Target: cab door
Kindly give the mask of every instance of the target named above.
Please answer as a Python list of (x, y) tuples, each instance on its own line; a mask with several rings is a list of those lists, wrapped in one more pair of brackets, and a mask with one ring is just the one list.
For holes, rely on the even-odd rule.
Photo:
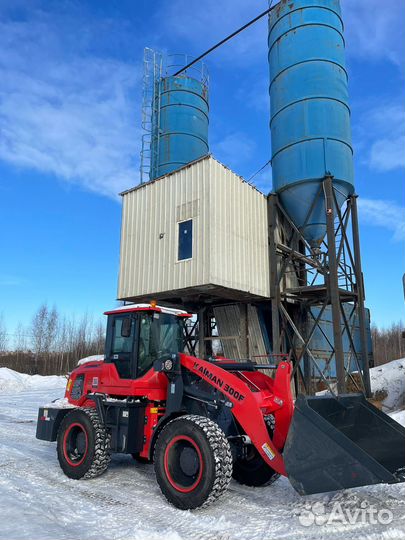
[(141, 377), (147, 373), (159, 356), (160, 342), (160, 314), (155, 312), (146, 313), (140, 314), (139, 321), (139, 339), (136, 358), (136, 378)]
[(107, 332), (106, 347), (105, 355), (107, 363), (114, 363), (120, 378), (125, 379), (132, 379), (136, 378), (136, 370), (139, 328), (139, 315), (131, 313), (109, 316)]

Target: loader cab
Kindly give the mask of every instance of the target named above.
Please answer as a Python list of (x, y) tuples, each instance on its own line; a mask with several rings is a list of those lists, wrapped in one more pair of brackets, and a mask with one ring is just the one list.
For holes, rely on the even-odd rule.
[(184, 316), (179, 315), (175, 309), (173, 313), (163, 311), (163, 308), (136, 308), (121, 309), (106, 313), (108, 317), (106, 341), (105, 362), (114, 364), (121, 379), (136, 379), (146, 374), (156, 360), (164, 354), (182, 352), (184, 348)]

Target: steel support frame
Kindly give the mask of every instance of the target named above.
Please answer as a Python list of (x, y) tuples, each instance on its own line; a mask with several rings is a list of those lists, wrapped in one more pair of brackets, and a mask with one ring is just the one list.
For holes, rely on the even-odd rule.
[[(297, 388), (299, 377), (306, 393), (311, 394), (316, 390), (309, 374), (320, 375), (320, 379), (327, 382), (310, 348), (310, 342), (317, 327), (324, 334), (319, 322), (326, 305), (331, 305), (333, 333), (332, 353), (328, 361), (328, 366), (334, 357), (336, 365), (336, 388), (338, 395), (347, 391), (347, 379), (355, 380), (345, 363), (342, 335), (347, 332), (350, 348), (362, 379), (362, 388), (358, 388), (370, 397), (369, 360), (364, 303), (365, 298), (363, 277), (361, 266), (357, 205), (357, 195), (348, 197), (343, 215), (337, 202), (336, 188), (333, 184), (333, 177), (325, 176), (319, 190), (317, 197), (323, 197), (325, 210), (326, 236), (322, 244), (323, 256), (313, 250), (282, 206), (276, 194), (270, 194), (268, 202), (270, 288), (272, 310), (272, 336), (274, 353), (285, 352), (291, 347), (293, 354), (295, 383)], [(312, 292), (309, 296), (291, 295), (285, 287), (286, 275), (292, 267), (297, 273), (297, 281), (302, 283), (302, 267), (306, 268), (306, 293), (309, 285)], [(349, 302), (353, 307), (353, 312), (357, 314), (360, 334), (360, 350), (356, 350), (344, 309), (344, 305)], [(288, 239), (286, 245), (280, 242), (280, 226), (285, 228), (284, 234)], [(312, 315), (311, 306), (320, 306), (320, 314), (316, 317)], [(293, 245), (293, 239), (303, 247), (300, 252), (289, 247)], [(315, 286), (318, 280), (323, 281), (324, 288), (318, 292)], [(307, 223), (317, 201), (314, 201), (306, 219)], [(315, 276), (311, 280), (307, 269), (313, 270)], [(343, 281), (344, 293), (342, 298), (342, 286), (339, 286), (339, 280)], [(348, 232), (351, 224), (352, 235), (350, 243)], [(304, 321), (308, 322), (306, 332), (303, 332)], [(347, 257), (350, 264), (345, 263)]]
[[(249, 313), (250, 302), (229, 302), (229, 305), (233, 305), (237, 307), (239, 312), (239, 327), (236, 335), (218, 335), (214, 312), (215, 304), (201, 304), (197, 311), (193, 306), (188, 310), (191, 312), (196, 311), (196, 315), (194, 319), (184, 325), (183, 333), (184, 347), (190, 355), (205, 358), (209, 358), (213, 356), (213, 342), (217, 340), (238, 340), (242, 359), (250, 359)], [(226, 305), (221, 302), (221, 306)]]

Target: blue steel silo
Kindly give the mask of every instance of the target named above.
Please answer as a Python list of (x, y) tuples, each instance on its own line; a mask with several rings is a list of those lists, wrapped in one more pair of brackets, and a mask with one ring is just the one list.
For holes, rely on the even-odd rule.
[(167, 174), (207, 154), (209, 150), (208, 141), (209, 108), (208, 101), (208, 85), (205, 76), (198, 79), (184, 74), (177, 76), (166, 76), (159, 79), (156, 84), (152, 120), (151, 159), (150, 175), (151, 179)]
[(272, 159), (273, 187), (290, 217), (313, 247), (318, 246), (326, 233), (325, 205), (323, 197), (317, 197), (323, 177), (333, 175), (338, 204), (343, 204), (344, 200), (354, 192), (353, 179), (353, 154), (351, 145), (350, 112), (348, 104), (348, 79), (345, 67), (343, 24), (338, 0), (282, 0), (269, 14), (269, 49)]

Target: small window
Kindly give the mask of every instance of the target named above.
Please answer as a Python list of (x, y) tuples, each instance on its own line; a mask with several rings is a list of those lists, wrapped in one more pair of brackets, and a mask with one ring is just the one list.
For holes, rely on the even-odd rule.
[(178, 254), (178, 260), (192, 259), (192, 220), (187, 220), (189, 221), (180, 222), (179, 225)]
[(113, 323), (113, 331), (110, 355), (112, 356), (112, 361), (115, 365), (120, 378), (127, 379), (131, 379), (133, 375), (133, 363), (132, 358), (135, 333), (136, 320), (128, 315), (124, 315), (123, 317), (115, 317)]
[(112, 353), (115, 354), (127, 353), (131, 353), (132, 349), (134, 332), (134, 319), (130, 319), (131, 323), (130, 332), (124, 332), (125, 335), (123, 337), (123, 328), (127, 325), (124, 323), (125, 319), (123, 318), (116, 318), (115, 323), (114, 334), (112, 346)]

